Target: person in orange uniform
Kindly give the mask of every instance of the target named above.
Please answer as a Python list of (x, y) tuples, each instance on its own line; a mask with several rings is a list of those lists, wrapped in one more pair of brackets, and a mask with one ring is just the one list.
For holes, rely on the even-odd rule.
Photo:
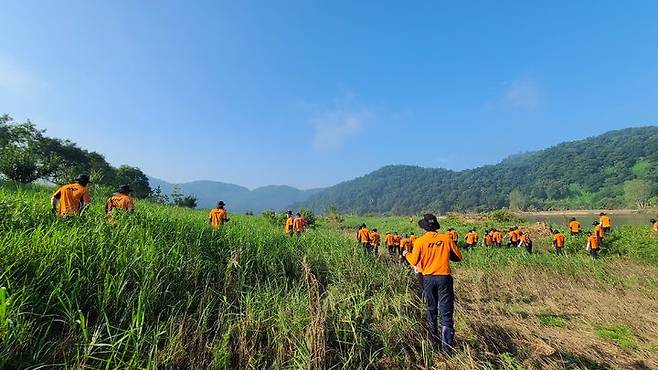
[(571, 235), (576, 235), (580, 233), (581, 226), (579, 222), (577, 221), (575, 217), (572, 217), (568, 225)]
[(286, 219), (284, 223), (284, 232), (289, 235), (292, 235), (294, 231), (294, 218), (292, 213), (289, 209), (286, 213)]
[(222, 201), (218, 201), (216, 208), (211, 209), (209, 216), (209, 223), (214, 229), (218, 229), (224, 224), (229, 221), (227, 212), (225, 208), (225, 203)]
[(367, 256), (371, 254), (370, 237), (370, 232), (364, 223), (359, 228), (358, 232), (357, 233), (357, 239), (359, 243), (363, 246), (364, 250), (364, 254)]
[(417, 238), (414, 233), (411, 233), (409, 237), (409, 238), (411, 242), (413, 248), (413, 244)]
[(495, 228), (492, 234), (492, 235), (494, 246), (499, 248), (502, 246), (503, 236), (502, 232)]
[[(432, 214), (425, 214), (417, 224), (427, 232), (418, 238), (415, 242), (411, 253), (405, 253), (406, 260), (413, 266), (418, 266), (423, 274), (423, 298), (427, 306), (427, 323), (428, 329), (433, 338), (441, 343), (441, 350), (448, 353), (453, 349), (454, 341), (454, 322), (453, 318), (454, 306), (454, 294), (453, 279), (451, 275), (450, 261), (461, 261), (462, 255), (453, 239), (447, 234), (439, 234), (440, 225), (436, 217)], [(440, 311), (441, 330), (438, 327), (438, 317)]]
[(604, 237), (605, 237), (605, 231), (601, 224), (597, 221), (595, 221), (591, 224), (595, 227), (593, 229), (593, 233), (599, 240), (599, 245), (602, 245)]
[(394, 255), (394, 236), (390, 231), (388, 232), (387, 232), (385, 236), (385, 240), (384, 240), (389, 252), (389, 255), (392, 256)]
[(588, 232), (587, 235), (588, 235), (587, 242), (587, 249), (592, 257), (592, 258), (597, 259), (600, 251), (600, 239), (595, 235), (591, 232)]
[(81, 174), (76, 177), (74, 183), (64, 185), (58, 188), (51, 198), (51, 208), (52, 212), (62, 217), (68, 217), (81, 214), (86, 207), (90, 204), (91, 200), (90, 194), (87, 187), (90, 181), (89, 175)]
[(519, 237), (515, 228), (510, 228), (508, 234), (509, 240), (507, 246), (510, 247), (518, 247)]
[(487, 247), (491, 247), (493, 244), (493, 230), (491, 229), (485, 230), (485, 231), (483, 239), (483, 246)]
[(554, 230), (552, 231), (553, 235), (553, 244), (556, 255), (560, 255), (564, 254), (563, 249), (565, 245), (565, 236), (558, 230)]
[(374, 256), (378, 256), (378, 249), (381, 243), (381, 237), (376, 228), (374, 228), (370, 234), (369, 238), (371, 247), (372, 248), (372, 252)]
[(402, 256), (406, 253), (404, 252), (409, 253), (412, 251), (413, 247), (413, 243), (406, 233), (401, 239), (400, 244), (401, 252), (399, 258), (400, 256), (400, 263), (406, 263), (406, 259)]
[(655, 219), (651, 219), (650, 222), (652, 226), (654, 231), (658, 232), (658, 221)]
[(134, 202), (131, 196), (130, 197), (131, 190), (129, 185), (121, 185), (117, 190), (117, 192), (110, 197), (106, 202), (105, 209), (105, 213), (108, 214), (114, 209), (124, 209), (127, 213), (131, 213), (135, 210)]
[(519, 242), (518, 246), (520, 247), (523, 246), (529, 254), (532, 254), (533, 246), (533, 242), (529, 234), (523, 233), (521, 231), (519, 238)]
[(478, 235), (475, 229), (471, 229), (465, 236), (465, 241), (467, 249), (468, 248), (472, 248), (476, 246), (478, 241)]
[(452, 239), (454, 241), (457, 246), (458, 244), (459, 236), (457, 232), (454, 228), (449, 228), (447, 231), (447, 233)]
[(401, 253), (401, 247), (400, 249), (401, 241), (401, 236), (396, 232), (394, 232), (393, 238), (394, 244), (394, 248), (393, 248), (395, 256), (396, 255), (400, 255)]
[(302, 217), (301, 213), (298, 212), (293, 220), (293, 230), (299, 237), (304, 230), (306, 223), (305, 219)]
[(603, 212), (602, 211), (599, 215), (599, 221), (603, 230), (605, 233), (609, 233), (611, 230), (612, 226), (612, 222), (610, 217)]

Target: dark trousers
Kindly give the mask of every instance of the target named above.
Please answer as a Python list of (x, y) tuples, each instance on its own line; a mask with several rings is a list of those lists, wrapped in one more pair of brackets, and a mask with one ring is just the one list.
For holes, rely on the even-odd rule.
[(532, 244), (524, 244), (526, 252), (530, 254), (532, 254)]
[(595, 248), (597, 249), (590, 249), (590, 256), (595, 259), (598, 258), (600, 250), (600, 248)]
[(476, 244), (472, 244), (468, 243), (466, 245), (467, 250), (468, 248), (472, 248), (475, 247)]
[(395, 246), (391, 245), (389, 246), (388, 247), (389, 255), (392, 256), (395, 254)]
[(609, 233), (611, 231), (611, 227), (604, 227), (602, 228), (605, 233)]
[(563, 252), (563, 247), (554, 246), (555, 250), (555, 254), (557, 255), (561, 255), (565, 252)]
[[(442, 346), (442, 350), (447, 351), (451, 350), (454, 344), (454, 323), (453, 319), (454, 303), (454, 292), (452, 275), (425, 275), (423, 278), (423, 298), (427, 306), (427, 323), (429, 332), (434, 339), (440, 340)], [(440, 315), (441, 330), (439, 332), (438, 323), (439, 313)]]
[(418, 272), (417, 274), (416, 272), (418, 284), (418, 295), (421, 299), (423, 298), (424, 284), (424, 276), (422, 273)]
[(580, 231), (570, 231), (570, 232), (572, 236), (577, 235), (581, 234), (580, 233)]
[(362, 245), (364, 249), (364, 253), (367, 257), (368, 256), (372, 254), (372, 249), (369, 243), (362, 243)]

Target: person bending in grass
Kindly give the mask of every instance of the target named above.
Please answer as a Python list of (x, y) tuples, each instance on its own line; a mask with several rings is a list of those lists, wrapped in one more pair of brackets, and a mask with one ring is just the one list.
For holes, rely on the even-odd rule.
[(553, 244), (556, 256), (557, 255), (563, 255), (563, 249), (565, 245), (565, 236), (558, 230), (552, 230), (553, 236)]
[[(419, 220), (418, 225), (427, 232), (418, 238), (415, 242), (411, 253), (404, 252), (406, 259), (412, 266), (416, 266), (423, 276), (423, 299), (427, 306), (427, 326), (430, 334), (434, 340), (440, 343), (442, 352), (449, 353), (454, 347), (454, 321), (453, 317), (454, 307), (454, 290), (450, 267), (450, 261), (461, 261), (462, 255), (453, 239), (447, 234), (439, 234), (440, 225), (436, 217), (432, 214), (426, 214)], [(438, 328), (438, 318), (440, 312), (441, 329)]]
[(51, 208), (52, 212), (62, 217), (70, 217), (76, 215), (81, 214), (91, 202), (91, 198), (87, 187), (90, 182), (89, 176), (85, 174), (81, 174), (76, 177), (74, 183), (61, 186), (52, 196), (51, 201)]
[(466, 249), (467, 248), (472, 248), (476, 246), (478, 241), (478, 235), (475, 229), (471, 229), (465, 236)]
[(596, 235), (591, 232), (588, 232), (587, 235), (588, 236), (587, 241), (587, 250), (590, 254), (591, 257), (595, 259), (599, 257), (598, 256), (600, 251), (600, 240)]
[(209, 223), (213, 229), (217, 229), (229, 221), (228, 217), (228, 213), (225, 208), (225, 203), (222, 201), (218, 201), (216, 208), (211, 209), (209, 216)]
[(121, 185), (117, 190), (106, 202), (105, 211), (107, 216), (114, 209), (122, 209), (128, 213), (132, 213), (135, 209), (134, 202), (130, 194), (132, 192), (129, 185)]
[(373, 255), (378, 257), (378, 249), (380, 245), (381, 241), (381, 237), (376, 228), (373, 228), (372, 232), (371, 232), (369, 237)]
[(593, 229), (593, 233), (599, 240), (599, 245), (602, 245), (605, 235), (605, 230), (599, 221), (595, 221), (591, 224), (595, 227)]
[(364, 250), (364, 254), (367, 256), (371, 254), (372, 252), (370, 244), (370, 232), (366, 226), (365, 224), (361, 224), (357, 233), (357, 239), (358, 241), (362, 246)]
[(495, 247), (499, 248), (502, 246), (503, 236), (502, 232), (500, 230), (496, 229), (495, 228), (492, 235), (493, 241), (494, 248)]
[(524, 247), (529, 254), (532, 254), (533, 246), (533, 242), (529, 234), (525, 233), (521, 233), (519, 237), (519, 241), (518, 246), (520, 247)]

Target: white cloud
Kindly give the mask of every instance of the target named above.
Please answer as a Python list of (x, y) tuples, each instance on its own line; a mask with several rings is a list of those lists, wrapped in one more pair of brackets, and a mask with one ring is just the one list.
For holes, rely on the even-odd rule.
[(486, 103), (486, 108), (502, 108), (515, 111), (533, 112), (540, 108), (541, 104), (541, 93), (539, 88), (534, 81), (525, 78), (523, 79), (519, 79), (506, 86), (505, 90), (496, 98)]
[(0, 57), (0, 92), (4, 92), (12, 94), (26, 94), (34, 90), (38, 85), (37, 79), (35, 78), (19, 65), (8, 59)]
[(340, 148), (346, 141), (358, 135), (363, 132), (365, 128), (372, 119), (373, 115), (369, 110), (365, 109), (351, 111), (339, 109), (337, 110), (316, 115), (312, 120), (315, 129), (314, 134), (313, 146), (316, 150), (323, 151)]

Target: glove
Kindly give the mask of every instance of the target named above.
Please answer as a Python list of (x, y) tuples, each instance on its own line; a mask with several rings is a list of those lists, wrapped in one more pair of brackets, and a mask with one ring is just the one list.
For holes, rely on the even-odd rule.
[(407, 250), (403, 250), (402, 255), (404, 257), (406, 257), (407, 253), (408, 253)]

